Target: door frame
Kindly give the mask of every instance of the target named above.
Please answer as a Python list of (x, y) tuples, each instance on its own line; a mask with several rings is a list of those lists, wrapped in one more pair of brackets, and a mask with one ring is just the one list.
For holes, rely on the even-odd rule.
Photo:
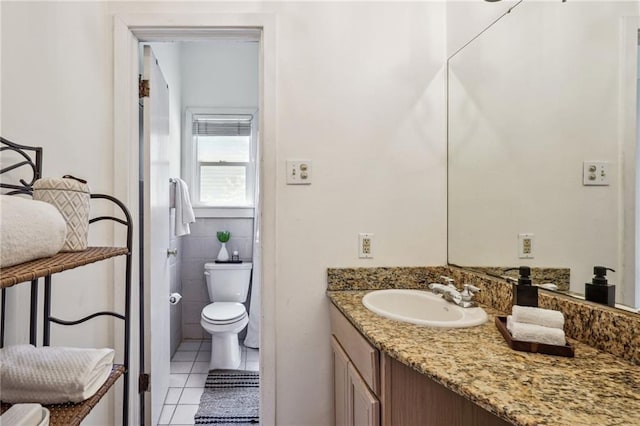
[[(138, 179), (139, 154), (138, 149), (138, 42), (143, 41), (165, 41), (183, 36), (191, 40), (209, 40), (222, 29), (259, 29), (261, 33), (260, 44), (259, 120), (261, 129), (259, 140), (262, 155), (260, 159), (260, 183), (262, 221), (262, 274), (260, 344), (260, 409), (261, 423), (265, 425), (275, 425), (276, 413), (276, 337), (275, 323), (276, 241), (276, 174), (277, 170), (276, 153), (276, 68), (275, 45), (275, 15), (266, 13), (207, 13), (201, 14), (130, 14), (114, 16), (114, 93), (113, 130), (114, 148), (114, 195), (130, 206), (133, 217), (138, 217), (139, 184)], [(130, 419), (138, 418), (139, 399), (133, 397), (130, 406)], [(139, 250), (133, 250), (133, 277), (138, 276), (138, 262)], [(131, 358), (131, 371), (139, 373), (139, 355)], [(131, 395), (138, 395), (137, 380), (131, 380)], [(140, 336), (134, 326), (131, 340), (135, 343)], [(134, 241), (138, 241), (138, 224)], [(134, 289), (134, 297), (140, 294)], [(150, 330), (146, 324), (145, 333)]]

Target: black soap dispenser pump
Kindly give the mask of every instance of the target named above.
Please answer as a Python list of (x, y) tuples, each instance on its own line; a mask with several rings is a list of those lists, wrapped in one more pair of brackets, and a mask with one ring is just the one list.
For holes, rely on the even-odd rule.
[(607, 305), (613, 307), (615, 306), (615, 285), (609, 284), (606, 277), (607, 270), (615, 272), (613, 269), (601, 266), (594, 266), (592, 283), (585, 283), (585, 298), (586, 300)]
[(513, 284), (513, 305), (536, 307), (538, 306), (538, 287), (532, 285), (532, 281), (530, 277), (531, 273), (530, 267), (526, 266), (521, 266), (518, 268), (514, 268), (506, 269), (505, 272), (517, 269), (519, 270), (519, 277), (516, 283)]

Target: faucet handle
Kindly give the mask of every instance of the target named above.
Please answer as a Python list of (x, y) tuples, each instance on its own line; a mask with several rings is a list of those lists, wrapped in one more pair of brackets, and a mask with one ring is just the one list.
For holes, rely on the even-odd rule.
[(481, 289), (473, 285), (469, 284), (465, 284), (464, 287), (464, 291), (467, 291), (473, 294), (474, 294), (481, 291)]
[(444, 281), (446, 286), (452, 289), (458, 290), (454, 283), (455, 281), (454, 279), (444, 275), (439, 277)]
[(439, 283), (429, 283), (428, 287), (433, 293), (442, 295), (442, 294), (448, 290), (448, 287), (443, 284)]
[(465, 284), (464, 289), (461, 293), (462, 299), (463, 300), (467, 302), (471, 302), (472, 301), (474, 296), (477, 292), (481, 291), (481, 289), (475, 286), (469, 284)]

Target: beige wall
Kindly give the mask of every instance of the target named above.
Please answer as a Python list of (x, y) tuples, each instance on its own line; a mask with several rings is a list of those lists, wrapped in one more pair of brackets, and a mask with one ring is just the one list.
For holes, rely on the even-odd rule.
[[(48, 176), (70, 174), (87, 179), (93, 192), (110, 193), (113, 179), (112, 130), (112, 83), (111, 38), (105, 17), (107, 7), (101, 3), (77, 4), (73, 7), (52, 3), (3, 3), (1, 29), (2, 136), (22, 144), (44, 147), (43, 175)], [(111, 262), (103, 262), (95, 267), (86, 267), (56, 275), (53, 280), (52, 314), (65, 319), (75, 319), (97, 310), (110, 309), (113, 303), (111, 283), (113, 279)], [(73, 328), (52, 326), (52, 344), (97, 347), (114, 345), (110, 319), (98, 319)], [(9, 290), (7, 342), (28, 342), (28, 285)], [(99, 405), (89, 419), (88, 424), (103, 424), (113, 417), (113, 398)], [(90, 243), (110, 243), (110, 233), (106, 230), (90, 236)]]
[[(113, 64), (112, 15), (142, 12), (167, 13), (239, 12), (246, 11), (274, 13), (276, 20), (276, 131), (277, 135), (276, 240), (276, 277), (277, 423), (281, 425), (325, 425), (331, 415), (331, 371), (325, 274), (328, 266), (438, 265), (446, 262), (446, 154), (443, 68), (446, 44), (444, 4), (436, 3), (304, 3), (228, 4), (203, 2), (191, 3), (2, 3), (2, 135), (25, 144), (42, 145), (45, 150), (45, 175), (73, 174), (87, 177), (96, 191), (109, 193), (113, 187)], [(68, 284), (60, 282), (60, 294), (73, 299), (72, 303), (57, 302), (57, 309), (72, 313), (80, 303), (90, 310), (102, 299), (110, 301), (109, 266), (97, 265), (81, 277), (71, 276)], [(314, 180), (312, 186), (296, 187), (284, 185), (284, 163), (288, 159), (306, 158), (314, 161)], [(373, 260), (357, 259), (357, 232), (375, 233)], [(106, 408), (97, 412), (86, 424), (109, 424), (111, 415)], [(77, 345), (87, 337), (69, 334), (59, 342)], [(99, 340), (99, 326), (90, 326), (89, 334)]]

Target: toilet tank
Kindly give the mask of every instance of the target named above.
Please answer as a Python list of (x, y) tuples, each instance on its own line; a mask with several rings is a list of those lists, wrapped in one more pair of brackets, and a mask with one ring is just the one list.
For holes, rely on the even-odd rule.
[(251, 277), (252, 265), (251, 261), (241, 263), (205, 263), (205, 274), (207, 287), (210, 301), (215, 302), (237, 302), (241, 303), (246, 300)]

